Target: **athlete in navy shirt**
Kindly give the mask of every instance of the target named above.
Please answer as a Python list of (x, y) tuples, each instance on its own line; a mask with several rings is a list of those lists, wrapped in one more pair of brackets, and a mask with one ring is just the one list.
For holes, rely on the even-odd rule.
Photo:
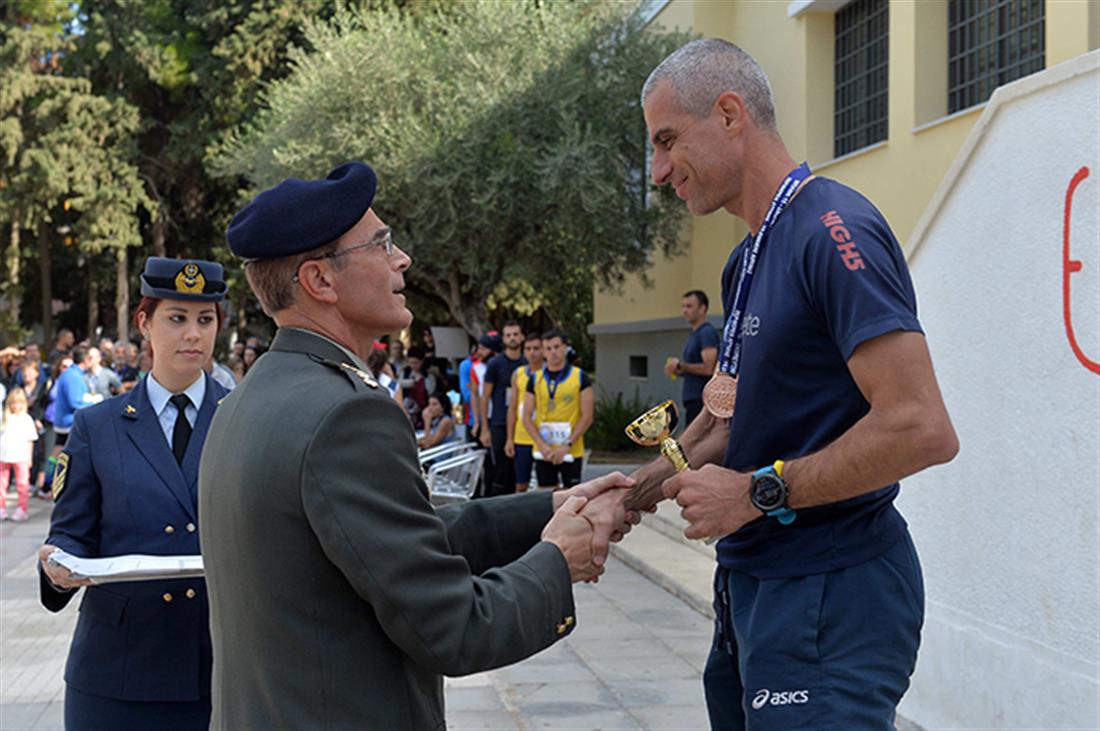
[(516, 396), (510, 393), (511, 373), (527, 362), (522, 354), (524, 335), (519, 322), (509, 321), (502, 327), (502, 337), (504, 352), (498, 353), (489, 360), (485, 373), (483, 393), (479, 403), (481, 410), (481, 423), (489, 425), (487, 429), (482, 429), (480, 437), (482, 445), (491, 449), (492, 472), (487, 481), (488, 485), (487, 496), (509, 494), (515, 491), (514, 472), (514, 460), (506, 454), (508, 401)]
[[(660, 460), (637, 471), (634, 507), (646, 508), (665, 496), (680, 504), (688, 538), (721, 537), (715, 581), (716, 630), (703, 680), (713, 729), (889, 729), (915, 664), (923, 615), (923, 585), (918, 560), (905, 523), (892, 504), (901, 478), (954, 457), (959, 447), (935, 379), (903, 253), (881, 214), (860, 194), (830, 179), (804, 177), (777, 132), (769, 82), (757, 62), (733, 44), (712, 38), (691, 42), (668, 57), (648, 78), (641, 97), (653, 148), (653, 182), (672, 185), (694, 215), (705, 215), (722, 208), (747, 222), (751, 235), (733, 251), (721, 280), (727, 319), (736, 308), (738, 327), (720, 345), (720, 362), (738, 373), (737, 398), (731, 420), (704, 411), (679, 439), (694, 469), (676, 475)], [(751, 287), (745, 290), (743, 264), (751, 264)]]
[(684, 425), (688, 426), (703, 409), (702, 392), (708, 379), (713, 375), (717, 359), (719, 336), (714, 327), (707, 322), (709, 300), (705, 292), (698, 290), (690, 290), (683, 295), (682, 314), (691, 326), (692, 331), (684, 347), (682, 359), (671, 359), (666, 368), (668, 376), (683, 376), (682, 401), (684, 412)]
[[(917, 318), (915, 294), (902, 251), (882, 216), (862, 195), (830, 179), (818, 178), (808, 181), (778, 221), (760, 260), (744, 319), (742, 360), (737, 400), (723, 465), (739, 472), (751, 472), (780, 460), (806, 456), (833, 442), (868, 412), (869, 407), (846, 364), (859, 344), (892, 331), (922, 332)], [(762, 578), (801, 576), (855, 565), (882, 553), (901, 539), (906, 524), (892, 504), (899, 487), (897, 482), (837, 503), (803, 509), (789, 527), (761, 516), (718, 544), (719, 564)], [(727, 314), (732, 308), (737, 272), (749, 242), (748, 236), (731, 254), (722, 276), (722, 295)], [(834, 221), (848, 232), (859, 259), (843, 259), (826, 223)]]

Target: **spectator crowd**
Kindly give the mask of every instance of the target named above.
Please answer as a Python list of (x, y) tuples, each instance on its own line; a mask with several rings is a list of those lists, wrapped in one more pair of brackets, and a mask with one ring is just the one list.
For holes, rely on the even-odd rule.
[[(26, 521), (30, 496), (48, 499), (57, 458), (65, 444), (76, 410), (132, 389), (152, 369), (152, 355), (148, 344), (101, 337), (95, 344), (90, 340), (77, 341), (73, 329), (61, 328), (45, 358), (38, 342), (0, 346), (0, 400), (3, 410), (0, 430), (0, 520)], [(251, 337), (232, 344), (224, 363), (211, 359), (205, 367), (215, 381), (231, 390), (265, 349), (259, 338)], [(17, 507), (12, 511), (7, 510), (7, 496), (13, 485), (17, 496)]]
[(423, 331), (420, 342), (407, 349), (400, 339), (377, 343), (367, 363), (371, 372), (401, 406), (418, 432), (418, 445), (422, 450), (465, 439), (486, 449), (485, 474), (479, 497), (526, 491), (534, 474), (538, 486), (548, 488), (569, 487), (579, 482), (583, 464), (584, 434), (593, 421), (594, 400), (591, 378), (576, 363), (576, 355), (563, 332), (525, 333), (519, 322), (509, 321), (499, 330), (490, 330), (480, 337), (466, 358), (457, 363), (438, 356), (430, 327)]
[[(425, 328), (417, 342), (409, 347), (397, 336), (377, 343), (366, 364), (377, 382), (399, 403), (415, 429), (421, 450), (462, 440), (478, 444), (486, 450), (484, 482), (477, 496), (490, 496), (527, 490), (533, 474), (541, 487), (568, 487), (579, 482), (584, 452), (583, 436), (593, 419), (591, 380), (576, 364), (576, 355), (562, 331), (526, 335), (518, 322), (508, 321), (502, 329), (485, 332), (462, 361), (437, 356), (431, 328)], [(152, 356), (147, 342), (77, 339), (72, 329), (62, 327), (44, 358), (38, 342), (0, 347), (0, 497), (0, 520), (26, 521), (30, 496), (49, 500), (53, 471), (78, 409), (131, 390), (152, 369)], [(205, 367), (220, 385), (232, 390), (267, 349), (259, 337), (233, 340), (222, 361), (212, 358)], [(8, 511), (8, 492), (15, 492), (15, 508)], [(543, 356), (546, 349), (555, 353), (551, 360)]]

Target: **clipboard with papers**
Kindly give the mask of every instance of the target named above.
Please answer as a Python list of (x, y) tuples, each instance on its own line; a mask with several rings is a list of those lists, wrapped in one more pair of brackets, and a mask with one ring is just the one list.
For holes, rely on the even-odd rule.
[(200, 577), (205, 574), (201, 555), (178, 555), (160, 556), (136, 554), (97, 558), (81, 558), (57, 549), (48, 558), (49, 563), (68, 569), (75, 579), (89, 579), (94, 584)]

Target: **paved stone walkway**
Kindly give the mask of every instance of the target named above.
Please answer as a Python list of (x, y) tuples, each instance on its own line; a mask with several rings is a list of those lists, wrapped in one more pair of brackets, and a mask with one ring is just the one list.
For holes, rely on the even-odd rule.
[(568, 638), (543, 653), (509, 668), (447, 681), (448, 722), (453, 729), (703, 729), (708, 727), (702, 692), (701, 674), (711, 636), (711, 622), (621, 563), (613, 560), (599, 584), (576, 587), (579, 626)]
[(60, 729), (63, 725), (62, 707), (64, 663), (77, 615), (75, 603), (59, 614), (50, 614), (38, 603), (38, 580), (36, 570), (36, 552), (48, 529), (50, 502), (31, 499), (30, 520), (24, 523), (0, 522), (0, 729)]
[[(571, 636), (540, 655), (504, 669), (446, 681), (448, 722), (452, 729), (703, 729), (707, 727), (700, 677), (711, 634), (710, 620), (614, 559), (599, 584), (577, 586), (578, 626)], [(20, 524), (0, 522), (0, 730), (62, 729), (63, 666), (77, 613), (75, 601), (60, 614), (51, 614), (38, 605), (34, 554), (47, 530), (49, 503), (33, 500), (30, 521)]]

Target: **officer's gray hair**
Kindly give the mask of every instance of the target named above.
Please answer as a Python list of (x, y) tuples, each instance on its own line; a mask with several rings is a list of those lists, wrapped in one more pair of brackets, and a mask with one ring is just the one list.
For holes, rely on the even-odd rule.
[(700, 39), (689, 43), (672, 53), (652, 71), (643, 87), (641, 98), (643, 105), (658, 83), (667, 80), (676, 93), (683, 111), (699, 118), (708, 116), (718, 96), (729, 90), (741, 96), (753, 121), (761, 128), (774, 131), (776, 124), (772, 92), (767, 76), (754, 58), (736, 45), (722, 39)]
[[(297, 303), (299, 284), (293, 280), (299, 269), (304, 262), (326, 256), (337, 251), (340, 239), (338, 239), (309, 251), (280, 258), (249, 261), (245, 267), (246, 277), (264, 312), (270, 316)], [(346, 264), (340, 257), (326, 259), (335, 270), (342, 270)]]

